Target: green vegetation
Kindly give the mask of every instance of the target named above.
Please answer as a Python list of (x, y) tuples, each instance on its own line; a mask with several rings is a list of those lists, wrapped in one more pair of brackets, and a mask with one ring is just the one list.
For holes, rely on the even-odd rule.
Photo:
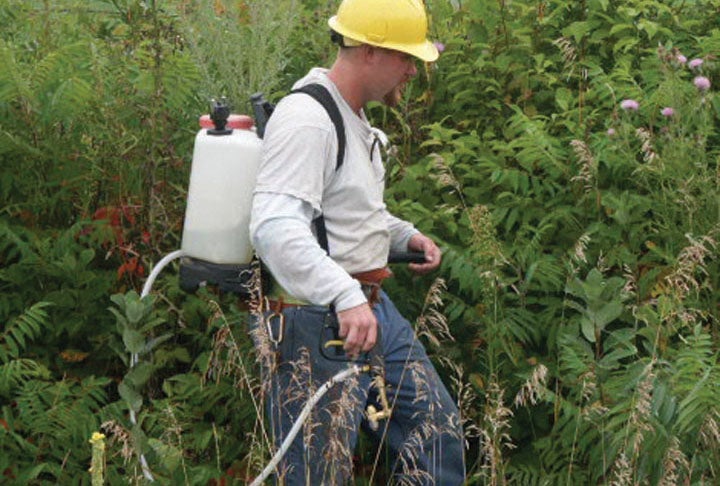
[[(720, 96), (720, 0), (428, 0), (434, 37), (445, 46), (439, 62), (421, 69), (398, 110), (372, 105), (368, 115), (389, 133), (396, 147), (388, 155), (389, 207), (440, 241), (446, 253), (441, 273), (416, 279), (398, 267), (388, 290), (416, 322), (431, 354), (458, 397), (467, 423), (469, 484), (718, 484), (720, 460)], [(152, 264), (179, 246), (193, 138), (210, 97), (227, 96), (237, 112), (249, 113), (248, 95), (261, 90), (276, 100), (310, 67), (333, 59), (324, 24), (336, 2), (281, 0), (105, 0), (81, 1), (0, 0), (0, 415), (0, 482), (11, 484), (91, 484), (144, 483), (141, 455), (160, 484), (244, 484), (257, 474), (270, 456), (262, 424), (261, 383), (240, 302), (205, 289), (192, 296), (181, 291), (173, 268), (162, 274), (149, 298), (137, 296)], [(361, 440), (357, 484), (382, 477)]]

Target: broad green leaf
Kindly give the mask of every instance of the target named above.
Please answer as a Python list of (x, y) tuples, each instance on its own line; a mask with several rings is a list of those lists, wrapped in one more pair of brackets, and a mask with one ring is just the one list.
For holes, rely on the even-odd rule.
[(155, 451), (163, 465), (168, 471), (173, 472), (179, 467), (182, 459), (182, 451), (175, 447), (169, 444), (166, 444), (155, 438), (148, 438), (148, 445)]
[(126, 382), (135, 389), (140, 389), (149, 379), (154, 371), (154, 366), (147, 362), (141, 362), (136, 365), (125, 375), (124, 380)]
[(613, 25), (610, 31), (611, 36), (624, 31), (630, 31), (634, 32), (635, 30), (635, 26), (631, 24), (625, 24), (619, 23)]
[(152, 351), (156, 346), (168, 340), (173, 337), (173, 333), (167, 333), (160, 336), (151, 339), (147, 341), (147, 342), (143, 348), (143, 353), (148, 353)]
[(558, 106), (561, 110), (565, 111), (569, 109), (571, 101), (572, 101), (573, 95), (572, 91), (566, 88), (559, 88), (555, 94), (555, 99)]
[(614, 369), (618, 367), (620, 361), (626, 358), (637, 355), (638, 350), (635, 346), (627, 342), (626, 345), (619, 345), (614, 348), (600, 360), (599, 365), (609, 369)]
[(593, 319), (596, 327), (600, 330), (604, 329), (608, 324), (618, 318), (622, 314), (624, 307), (620, 301), (612, 301), (604, 305), (597, 311), (593, 313)]
[(586, 34), (591, 31), (591, 26), (589, 22), (585, 21), (577, 21), (572, 23), (563, 30), (563, 34), (566, 36), (571, 36), (574, 38), (575, 42), (579, 43)]
[(138, 324), (142, 320), (145, 310), (145, 305), (137, 298), (128, 298), (126, 302), (126, 315), (128, 320), (130, 324)]
[(639, 30), (643, 30), (648, 33), (648, 38), (651, 39), (654, 37), (657, 32), (659, 27), (657, 23), (645, 19), (641, 19), (638, 23)]
[(117, 305), (120, 309), (121, 311), (125, 311), (125, 306), (126, 298), (124, 294), (113, 294), (110, 298), (113, 303)]
[(624, 53), (635, 47), (639, 42), (638, 38), (629, 37), (625, 37), (617, 42), (613, 47), (613, 53), (623, 52)]
[(596, 342), (595, 326), (593, 321), (585, 317), (581, 318), (581, 330), (583, 335), (586, 339), (592, 343)]
[(145, 346), (145, 337), (139, 332), (133, 329), (129, 328), (125, 328), (123, 331), (123, 342), (128, 352), (134, 354), (139, 354), (144, 350)]
[(143, 400), (142, 396), (134, 389), (123, 381), (118, 386), (118, 391), (121, 397), (128, 405), (133, 411), (137, 413), (142, 408)]

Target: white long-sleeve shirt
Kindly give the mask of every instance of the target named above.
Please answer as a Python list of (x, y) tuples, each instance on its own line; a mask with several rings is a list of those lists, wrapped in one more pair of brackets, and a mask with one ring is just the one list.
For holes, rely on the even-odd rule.
[[(297, 299), (320, 305), (334, 303), (338, 312), (367, 302), (359, 284), (350, 274), (384, 267), (390, 250), (406, 251), (409, 238), (418, 231), (409, 223), (392, 216), (387, 210), (383, 200), (385, 172), (379, 149), (373, 150), (378, 131), (370, 126), (362, 111), (359, 117), (343, 99), (323, 69), (315, 68), (294, 87), (310, 83), (321, 83), (330, 91), (343, 117), (347, 143), (343, 166), (336, 170), (337, 136), (326, 110), (316, 101), (306, 94), (297, 94), (284, 98), (277, 106), (266, 129), (263, 147), (263, 159), (259, 170), (253, 202), (250, 231), (254, 248), (283, 289)], [(311, 222), (322, 213), (326, 224), (330, 256), (320, 247)]]

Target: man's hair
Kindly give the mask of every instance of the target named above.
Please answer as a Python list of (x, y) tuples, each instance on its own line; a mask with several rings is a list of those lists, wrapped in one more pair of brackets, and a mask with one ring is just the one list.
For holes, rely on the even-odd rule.
[(344, 43), (343, 36), (334, 30), (330, 29), (330, 38), (332, 43), (337, 45), (340, 47), (345, 47)]
[(332, 42), (342, 48), (356, 47), (362, 45), (362, 43), (349, 38), (341, 34), (336, 31), (331, 29), (330, 32), (330, 38)]

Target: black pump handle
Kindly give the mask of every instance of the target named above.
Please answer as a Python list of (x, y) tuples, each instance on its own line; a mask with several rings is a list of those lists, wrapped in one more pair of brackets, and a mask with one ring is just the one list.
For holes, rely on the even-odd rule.
[(388, 260), (388, 263), (426, 263), (427, 261), (424, 252), (390, 252)]

